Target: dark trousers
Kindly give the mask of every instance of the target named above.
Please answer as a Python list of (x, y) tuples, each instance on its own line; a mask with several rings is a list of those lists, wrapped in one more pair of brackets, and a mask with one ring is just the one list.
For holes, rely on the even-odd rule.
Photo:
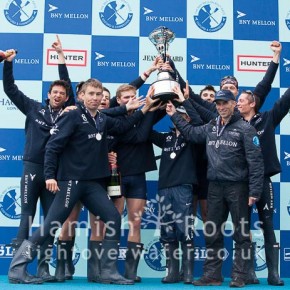
[(194, 224), (193, 213), (193, 186), (189, 184), (185, 184), (177, 186), (158, 190), (159, 198), (160, 212), (159, 212), (161, 224), (161, 235), (160, 240), (162, 243), (179, 241), (184, 242), (192, 240), (193, 236), (193, 228)]
[(43, 223), (33, 234), (29, 240), (34, 243), (41, 245), (43, 244), (45, 240), (49, 235), (53, 235), (55, 228), (61, 227), (62, 223), (66, 220), (75, 204), (80, 200), (85, 207), (93, 214), (100, 217), (100, 219), (107, 225), (105, 239), (110, 240), (119, 240), (120, 238), (121, 217), (119, 213), (102, 185), (102, 184), (97, 181), (59, 181), (58, 184), (60, 191), (56, 193), (55, 198)]
[(264, 182), (263, 191), (260, 200), (256, 202), (256, 205), (258, 212), (259, 219), (261, 223), (261, 227), (263, 231), (264, 238), (265, 244), (273, 245), (276, 243), (276, 239), (274, 229), (273, 220), (274, 198), (273, 186), (270, 177), (264, 177)]
[(19, 239), (28, 239), (30, 229), (35, 215), (38, 199), (40, 199), (41, 204), (43, 211), (44, 217), (46, 216), (51, 205), (54, 199), (54, 194), (46, 190), (46, 186), (43, 171), (43, 165), (29, 162), (25, 161), (24, 164), (23, 173), (21, 179), (21, 218), (18, 232), (17, 237)]
[[(223, 257), (224, 239), (223, 232), (225, 229), (225, 223), (230, 212), (233, 225), (233, 238), (239, 251), (236, 251), (235, 260), (237, 263), (242, 262), (244, 254), (247, 259), (248, 249), (245, 254), (243, 251), (250, 248), (249, 228), (248, 219), (248, 183), (240, 182), (209, 182), (207, 220), (204, 231), (207, 253), (207, 257), (204, 264), (204, 275), (217, 280), (222, 280), (222, 275), (221, 273)], [(243, 276), (247, 275), (246, 264), (239, 267), (238, 273), (235, 273), (235, 268), (234, 266), (232, 276)]]

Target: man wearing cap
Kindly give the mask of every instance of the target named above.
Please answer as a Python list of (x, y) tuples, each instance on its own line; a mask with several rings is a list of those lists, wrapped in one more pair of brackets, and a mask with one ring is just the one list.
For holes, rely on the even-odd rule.
[(195, 143), (206, 143), (208, 162), (207, 177), (209, 181), (208, 200), (208, 215), (204, 230), (207, 252), (207, 257), (204, 266), (204, 272), (202, 277), (193, 283), (197, 286), (221, 285), (223, 279), (221, 273), (223, 257), (222, 253), (224, 246), (223, 232), (228, 213), (231, 213), (233, 225), (233, 238), (235, 242), (235, 258), (232, 269), (232, 276), (231, 287), (243, 287), (247, 278), (248, 269), (250, 261), (250, 253), (251, 243), (249, 235), (248, 216), (248, 207), (254, 204), (260, 197), (263, 186), (264, 165), (258, 137), (254, 128), (242, 120), (234, 110), (236, 105), (235, 97), (230, 90), (222, 90), (216, 93), (215, 102), (219, 116), (205, 125), (197, 127), (193, 127), (181, 118), (172, 104), (168, 104), (166, 109), (168, 114), (178, 129), (187, 141)]

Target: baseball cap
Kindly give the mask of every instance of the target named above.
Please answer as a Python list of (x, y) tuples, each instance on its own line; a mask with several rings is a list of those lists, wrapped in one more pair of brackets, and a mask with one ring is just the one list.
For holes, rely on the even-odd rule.
[(237, 79), (233, 76), (228, 75), (228, 76), (223, 77), (221, 80), (220, 84), (220, 88), (222, 88), (223, 85), (228, 84), (233, 84), (238, 90), (238, 83)]
[(216, 93), (214, 102), (219, 101), (217, 100), (229, 101), (231, 100), (236, 101), (235, 97), (232, 93), (231, 91), (227, 90), (221, 90)]
[(180, 113), (187, 114), (188, 115), (184, 107), (182, 106), (178, 106), (176, 109), (176, 111)]

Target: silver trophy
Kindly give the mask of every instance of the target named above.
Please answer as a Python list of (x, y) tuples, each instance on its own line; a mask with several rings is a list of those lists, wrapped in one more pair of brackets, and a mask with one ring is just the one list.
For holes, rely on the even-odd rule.
[[(154, 94), (153, 98), (158, 98), (163, 101), (171, 100), (178, 97), (172, 90), (174, 86), (179, 86), (179, 83), (175, 80), (174, 80), (169, 71), (163, 70), (159, 70), (156, 81), (152, 85), (154, 88)], [(175, 33), (168, 28), (164, 26), (160, 26), (152, 31), (149, 35), (149, 39), (155, 46), (159, 54), (163, 59), (164, 62), (168, 60), (167, 54), (169, 45), (175, 38)]]

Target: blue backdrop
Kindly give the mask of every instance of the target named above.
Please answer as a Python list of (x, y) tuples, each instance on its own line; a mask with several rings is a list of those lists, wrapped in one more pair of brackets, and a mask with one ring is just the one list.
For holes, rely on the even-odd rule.
[[(219, 80), (226, 75), (235, 75), (238, 79), (241, 88), (253, 88), (263, 77), (272, 55), (269, 45), (272, 40), (279, 40), (283, 46), (280, 68), (273, 84), (273, 88), (262, 110), (270, 109), (274, 101), (281, 96), (289, 85), (290, 59), (290, 0), (217, 0), (213, 1), (193, 0), (182, 1), (172, 0), (72, 0), (68, 1), (62, 0), (29, 1), (21, 0), (1, 0), (0, 5), (0, 49), (18, 48), (19, 52), (15, 60), (14, 71), (17, 84), (24, 93), (39, 102), (46, 98), (49, 83), (58, 78), (56, 58), (51, 46), (56, 34), (60, 36), (67, 59), (67, 64), (72, 81), (76, 83), (91, 77), (99, 78), (113, 93), (120, 84), (130, 82), (149, 67), (157, 51), (147, 37), (151, 31), (161, 25), (167, 26), (176, 33), (176, 38), (170, 46), (169, 52), (175, 61), (176, 67), (197, 93), (205, 84), (213, 84), (218, 90)], [(25, 118), (5, 95), (1, 85), (0, 92), (0, 257), (1, 264), (0, 274), (6, 274), (11, 258), (11, 248), (5, 245), (16, 235), (21, 209), (19, 187), (22, 165), (22, 156), (24, 141), (24, 126)], [(289, 195), (290, 169), (290, 119), (288, 114), (276, 132), (276, 140), (283, 172), (273, 178), (275, 191), (275, 227), (277, 238), (281, 244), (280, 267), (282, 277), (290, 277), (290, 199)], [(158, 171), (147, 174), (148, 186), (148, 201), (143, 223), (142, 239), (147, 250), (141, 262), (139, 274), (145, 277), (159, 277), (164, 275), (165, 263), (163, 252), (158, 240), (158, 208), (155, 201)], [(87, 228), (81, 226), (78, 230), (75, 252), (76, 275), (86, 276), (86, 263), (83, 257), (86, 241)], [(200, 276), (205, 254), (201, 220), (197, 219), (196, 230), (196, 258), (195, 276)], [(259, 230), (253, 230), (253, 238), (258, 244), (256, 256), (256, 268), (259, 277), (266, 277), (267, 273), (263, 245), (263, 238)], [(224, 270), (225, 276), (229, 276), (232, 256), (232, 240), (226, 237), (226, 250)], [(125, 214), (123, 221), (123, 240), (119, 260), (124, 260), (127, 229)], [(156, 126), (158, 130), (167, 131), (170, 125), (167, 118)], [(152, 75), (140, 90), (140, 94), (144, 94), (150, 83), (157, 79)], [(39, 208), (33, 226), (38, 226), (41, 220), (41, 211)], [(154, 260), (148, 253), (155, 249), (159, 254)], [(87, 211), (83, 210), (80, 220), (87, 221)], [(257, 218), (257, 211), (253, 208), (254, 222)], [(2, 80), (2, 63), (0, 76)]]

